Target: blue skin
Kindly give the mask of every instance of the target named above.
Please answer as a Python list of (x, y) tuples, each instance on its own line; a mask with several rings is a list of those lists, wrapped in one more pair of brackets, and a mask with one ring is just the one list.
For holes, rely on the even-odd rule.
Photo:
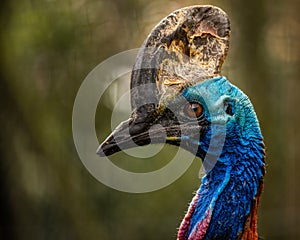
[[(264, 150), (263, 139), (255, 112), (249, 99), (242, 91), (232, 84), (224, 77), (217, 77), (187, 88), (182, 94), (190, 102), (199, 102), (204, 108), (204, 116), (211, 124), (206, 131), (198, 143), (200, 147), (197, 154), (200, 158), (205, 159), (206, 156), (210, 156), (208, 163), (215, 166), (202, 178), (202, 183), (198, 192), (200, 198), (195, 211), (192, 217), (188, 233), (189, 236), (197, 224), (206, 217), (207, 210), (211, 208), (212, 214), (209, 226), (205, 234), (204, 239), (237, 239), (239, 235), (243, 230), (245, 226), (245, 222), (250, 212), (252, 201), (256, 195), (264, 174)], [(187, 141), (194, 142), (197, 140), (182, 136)], [(220, 143), (222, 147), (222, 138), (224, 141), (224, 146), (220, 149)], [(213, 134), (215, 140), (210, 139)]]

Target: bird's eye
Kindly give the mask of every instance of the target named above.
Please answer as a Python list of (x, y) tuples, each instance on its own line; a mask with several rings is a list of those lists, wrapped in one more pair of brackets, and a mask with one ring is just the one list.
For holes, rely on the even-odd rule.
[(203, 106), (201, 104), (197, 103), (189, 103), (186, 107), (186, 109), (185, 110), (187, 115), (191, 117), (200, 117), (202, 115), (203, 111)]

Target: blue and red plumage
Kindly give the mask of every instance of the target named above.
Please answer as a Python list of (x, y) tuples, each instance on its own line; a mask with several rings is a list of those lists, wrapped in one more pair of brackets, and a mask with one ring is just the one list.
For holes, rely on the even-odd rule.
[[(234, 102), (234, 116), (224, 116), (226, 124), (226, 138), (222, 152), (212, 170), (203, 177), (201, 186), (195, 196), (179, 229), (178, 236), (178, 240), (188, 239), (192, 240), (209, 239), (258, 239), (256, 230), (257, 220), (257, 209), (260, 197), (263, 187), (263, 177), (265, 173), (264, 152), (264, 147), (263, 140), (255, 113), (248, 97), (236, 87), (231, 84), (223, 77), (218, 77), (213, 79), (205, 81), (195, 86), (187, 88), (183, 94), (188, 100), (197, 101), (197, 95), (199, 101), (207, 110), (212, 116), (216, 110), (213, 108), (219, 97), (226, 96)], [(211, 143), (210, 139), (204, 137), (199, 141), (199, 145), (204, 151), (207, 155), (208, 145)], [(199, 151), (198, 156), (204, 159), (203, 151)], [(208, 94), (210, 99), (204, 102), (203, 97)], [(215, 117), (207, 116), (213, 122)], [(208, 128), (206, 136), (210, 136)]]

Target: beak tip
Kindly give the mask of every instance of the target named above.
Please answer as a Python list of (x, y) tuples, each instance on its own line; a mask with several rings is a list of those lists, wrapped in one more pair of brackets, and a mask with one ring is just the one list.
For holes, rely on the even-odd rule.
[(121, 151), (121, 150), (117, 144), (112, 136), (110, 136), (108, 140), (106, 140), (102, 143), (99, 146), (96, 151), (96, 154), (100, 156), (101, 157), (109, 156), (117, 152)]
[(102, 148), (102, 144), (97, 148), (96, 153), (96, 154), (102, 157), (106, 156)]

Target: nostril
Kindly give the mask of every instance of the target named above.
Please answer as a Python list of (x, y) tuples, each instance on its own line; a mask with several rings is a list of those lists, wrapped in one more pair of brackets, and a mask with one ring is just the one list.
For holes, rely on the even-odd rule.
[(143, 122), (132, 122), (132, 124), (130, 124), (129, 128), (129, 132), (131, 136), (136, 135), (145, 131), (146, 129), (147, 124)]
[(148, 131), (155, 121), (156, 113), (153, 109), (148, 111), (147, 110), (145, 107), (147, 106), (145, 105), (133, 112), (129, 121), (129, 132), (131, 136), (135, 135)]

